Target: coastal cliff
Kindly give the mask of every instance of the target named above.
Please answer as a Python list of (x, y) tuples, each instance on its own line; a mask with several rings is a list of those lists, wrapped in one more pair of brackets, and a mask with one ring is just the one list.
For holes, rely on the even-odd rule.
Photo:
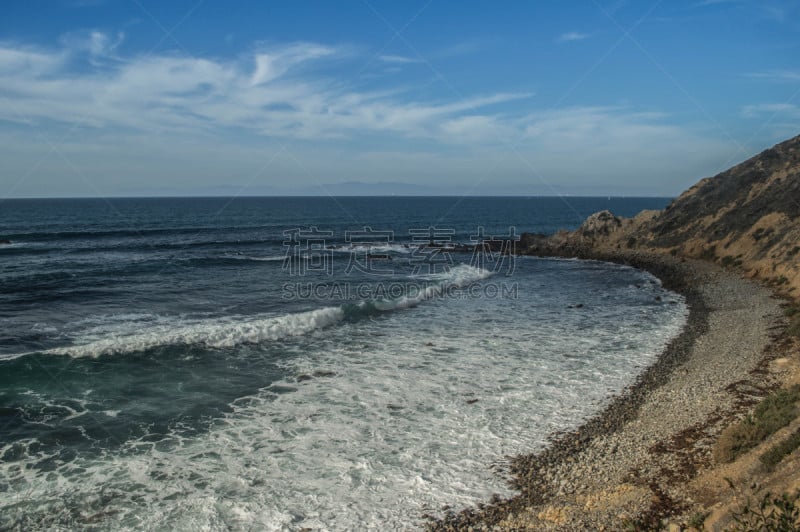
[[(623, 218), (605, 210), (592, 215), (575, 231), (561, 231), (553, 235), (522, 234), (518, 253), (530, 255), (608, 260), (646, 269), (661, 278), (665, 286), (684, 295), (691, 310), (686, 329), (632, 386), (576, 431), (555, 435), (549, 448), (510, 460), (512, 484), (520, 493), (509, 500), (496, 499), (476, 509), (467, 509), (430, 523), (431, 530), (735, 530), (768, 529), (744, 509), (762, 507), (769, 514), (775, 510), (769, 495), (787, 494), (793, 509), (800, 506), (800, 469), (800, 421), (797, 402), (784, 397), (800, 397), (800, 183), (800, 135), (782, 143), (714, 177), (701, 180), (660, 211), (645, 211), (632, 218)], [(788, 421), (725, 457), (722, 444), (751, 429), (760, 409), (776, 397), (787, 402)], [(778, 456), (776, 464), (766, 465), (765, 456)]]
[(583, 255), (589, 253), (639, 250), (710, 261), (740, 271), (746, 276), (762, 280), (789, 296), (800, 297), (800, 135), (779, 144), (713, 177), (703, 179), (680, 195), (662, 211), (644, 211), (633, 218), (621, 218), (606, 210), (593, 214), (575, 232), (560, 232), (551, 236), (523, 234), (522, 252), (552, 255)]
[[(687, 466), (695, 471), (674, 483), (656, 474), (650, 481), (659, 491), (684, 500), (683, 519), (676, 519), (677, 507), (648, 522), (656, 530), (669, 523), (675, 529), (736, 530), (734, 515), (741, 519), (743, 508), (768, 499), (771, 493), (800, 494), (800, 458), (793, 450), (798, 436), (787, 436), (793, 430), (800, 436), (800, 422), (794, 420), (785, 428), (765, 437), (750, 451), (744, 450), (720, 461), (720, 449), (742, 426), (746, 430), (759, 396), (776, 397), (772, 391), (800, 384), (800, 196), (800, 135), (778, 144), (715, 176), (700, 180), (660, 211), (644, 211), (632, 218), (619, 217), (607, 210), (590, 215), (577, 230), (547, 236), (526, 234), (522, 236), (523, 254), (595, 258), (624, 262), (649, 269), (662, 268), (659, 256), (690, 264), (689, 271), (697, 271), (699, 264), (708, 264), (757, 282), (788, 302), (783, 304), (786, 318), (781, 322), (762, 321), (760, 326), (771, 338), (742, 381), (725, 389), (740, 404), (736, 407), (723, 407), (727, 399), (713, 398), (716, 413), (688, 429), (698, 440), (707, 439), (704, 444), (671, 442), (672, 449), (700, 457)], [(717, 341), (726, 341), (733, 353), (735, 341), (746, 341), (740, 329), (745, 323), (737, 319)], [(691, 358), (684, 367), (689, 378), (670, 376), (661, 387), (675, 386), (683, 394), (689, 389), (692, 375)], [(765, 457), (781, 448), (786, 457), (776, 466), (764, 467)], [(743, 298), (722, 311), (729, 314), (760, 299)], [(727, 358), (715, 371), (723, 371), (740, 361), (739, 356)], [(692, 347), (702, 359), (715, 351), (711, 346), (699, 350), (697, 343)], [(752, 315), (749, 320), (765, 317), (768, 304), (761, 298), (763, 312)], [(687, 526), (690, 507), (698, 526)], [(712, 307), (727, 296), (718, 293)], [(747, 392), (734, 390), (746, 381)], [(648, 413), (644, 408), (637, 423)]]

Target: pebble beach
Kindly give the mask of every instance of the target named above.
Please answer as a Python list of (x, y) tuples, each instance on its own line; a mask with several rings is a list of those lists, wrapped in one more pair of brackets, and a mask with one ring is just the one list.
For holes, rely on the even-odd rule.
[(657, 361), (640, 375), (635, 385), (613, 399), (605, 409), (574, 432), (553, 435), (551, 446), (539, 453), (512, 459), (513, 484), (520, 494), (508, 500), (496, 499), (477, 509), (467, 509), (430, 523), (430, 530), (615, 530), (627, 527), (663, 526), (666, 519), (689, 511), (694, 502), (686, 483), (711, 462), (711, 449), (716, 436), (730, 419), (776, 383), (764, 369), (772, 330), (782, 323), (780, 303), (768, 289), (707, 262), (636, 252), (586, 253), (581, 257), (629, 264), (653, 273), (662, 280), (664, 286), (685, 296), (691, 312), (683, 332), (668, 346)]

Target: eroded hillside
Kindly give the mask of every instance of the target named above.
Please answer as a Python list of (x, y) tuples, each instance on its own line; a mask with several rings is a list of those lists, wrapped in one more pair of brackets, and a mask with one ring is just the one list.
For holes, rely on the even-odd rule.
[(788, 295), (800, 298), (800, 135), (773, 147), (713, 178), (705, 178), (683, 193), (662, 211), (645, 211), (631, 219), (620, 218), (607, 211), (594, 214), (574, 233), (561, 232), (549, 238), (526, 234), (522, 246), (558, 254), (580, 254), (581, 250), (639, 249), (714, 261), (724, 266), (741, 269), (746, 275), (762, 279)]

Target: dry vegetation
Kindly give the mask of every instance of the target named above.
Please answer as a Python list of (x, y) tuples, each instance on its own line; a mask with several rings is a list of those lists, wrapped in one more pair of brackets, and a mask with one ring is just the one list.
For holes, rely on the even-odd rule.
[(762, 400), (755, 408), (753, 414), (747, 416), (740, 422), (727, 428), (720, 436), (714, 450), (714, 458), (721, 463), (729, 463), (755, 447), (778, 430), (786, 426), (797, 417), (798, 413), (797, 403), (800, 398), (800, 385), (795, 385), (790, 388), (780, 390)]

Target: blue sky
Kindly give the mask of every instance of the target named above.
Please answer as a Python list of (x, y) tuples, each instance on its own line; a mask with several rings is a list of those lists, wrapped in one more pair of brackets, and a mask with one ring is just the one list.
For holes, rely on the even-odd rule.
[(425, 0), (391, 1), (294, 2), (102, 0), (7, 1), (0, 8), (0, 198), (38, 196), (212, 195), (407, 193), (415, 194), (674, 195), (701, 178), (716, 173), (785, 138), (800, 134), (800, 2), (768, 0), (502, 2)]

